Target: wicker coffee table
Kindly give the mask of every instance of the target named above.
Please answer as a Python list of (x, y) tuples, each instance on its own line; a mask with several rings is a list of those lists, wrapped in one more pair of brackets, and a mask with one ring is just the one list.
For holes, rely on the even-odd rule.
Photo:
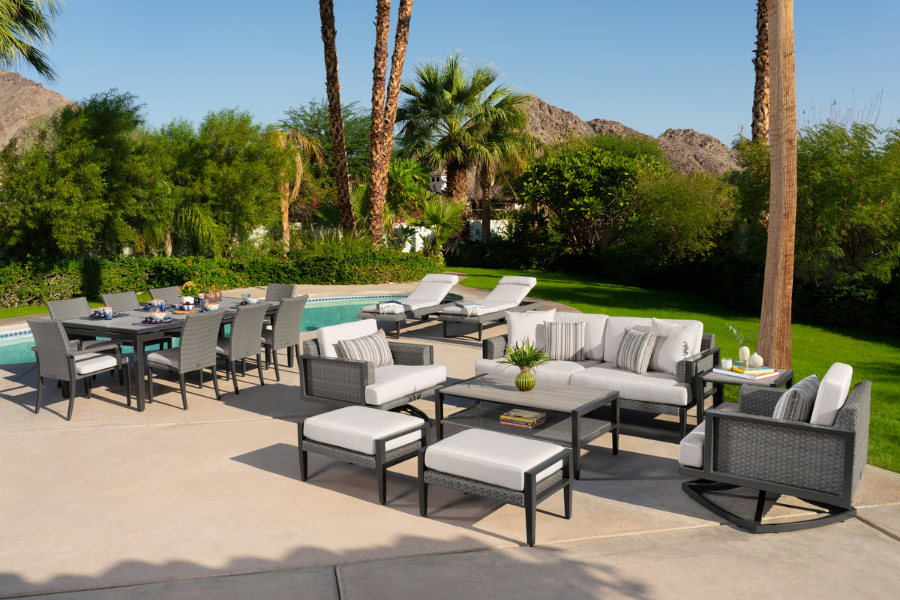
[[(580, 450), (582, 446), (611, 431), (613, 437), (613, 454), (617, 456), (619, 437), (618, 391), (596, 390), (538, 382), (531, 392), (520, 392), (511, 380), (489, 375), (481, 375), (435, 391), (436, 433), (438, 441), (443, 438), (444, 424), (465, 428), (489, 430), (553, 443), (573, 449), (573, 470), (575, 479), (580, 478)], [(500, 424), (499, 417), (511, 407), (524, 408), (548, 413), (546, 423), (534, 429), (530, 429)], [(476, 405), (444, 418), (443, 413), (444, 396), (450, 396), (475, 400)], [(592, 412), (607, 404), (611, 405), (611, 421), (591, 417)]]

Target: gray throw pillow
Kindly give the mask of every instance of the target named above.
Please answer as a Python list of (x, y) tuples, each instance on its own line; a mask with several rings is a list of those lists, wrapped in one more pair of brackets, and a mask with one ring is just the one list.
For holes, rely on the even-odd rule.
[(819, 389), (820, 381), (816, 375), (811, 375), (796, 384), (785, 392), (778, 401), (774, 409), (772, 417), (780, 420), (803, 422), (809, 422), (814, 402)]
[(646, 374), (656, 339), (656, 334), (652, 332), (642, 332), (628, 328), (624, 333), (615, 358), (615, 368), (632, 372), (642, 375)]

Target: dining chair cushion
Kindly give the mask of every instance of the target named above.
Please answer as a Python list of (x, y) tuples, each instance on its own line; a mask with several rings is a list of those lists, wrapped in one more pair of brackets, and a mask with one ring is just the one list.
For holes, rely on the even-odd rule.
[(173, 369), (179, 369), (180, 359), (179, 348), (168, 348), (170, 349), (161, 350), (147, 355), (146, 362), (161, 366), (169, 367)]
[(216, 353), (218, 354), (229, 355), (231, 346), (231, 341), (229, 338), (219, 337), (216, 343)]
[(108, 370), (119, 367), (115, 356), (106, 354), (90, 353), (75, 357), (75, 369), (77, 374), (82, 375), (87, 375)]

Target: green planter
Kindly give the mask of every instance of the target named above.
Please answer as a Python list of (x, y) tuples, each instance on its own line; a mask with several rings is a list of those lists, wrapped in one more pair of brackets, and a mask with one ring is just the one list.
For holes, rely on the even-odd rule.
[(534, 375), (527, 370), (523, 370), (515, 379), (515, 384), (518, 389), (523, 392), (531, 391), (535, 387), (536, 381)]

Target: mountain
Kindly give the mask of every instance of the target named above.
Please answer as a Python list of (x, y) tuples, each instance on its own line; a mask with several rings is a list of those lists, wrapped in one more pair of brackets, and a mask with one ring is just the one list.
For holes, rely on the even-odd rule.
[[(737, 163), (736, 151), (712, 136), (689, 129), (669, 129), (655, 139), (674, 169), (683, 172), (705, 171), (721, 174), (740, 167)], [(600, 133), (611, 133), (623, 136), (638, 136), (651, 137), (617, 122), (601, 119), (584, 121), (572, 113), (549, 104), (534, 95), (530, 95), (530, 102), (523, 106), (528, 116), (528, 131), (546, 143), (550, 143), (568, 135), (582, 136), (593, 135)]]
[(71, 103), (68, 99), (58, 93), (44, 89), (43, 85), (14, 73), (0, 69), (0, 148), (4, 147), (14, 137), (21, 135), (26, 128), (29, 121), (37, 116), (47, 116), (53, 113), (61, 107)]

